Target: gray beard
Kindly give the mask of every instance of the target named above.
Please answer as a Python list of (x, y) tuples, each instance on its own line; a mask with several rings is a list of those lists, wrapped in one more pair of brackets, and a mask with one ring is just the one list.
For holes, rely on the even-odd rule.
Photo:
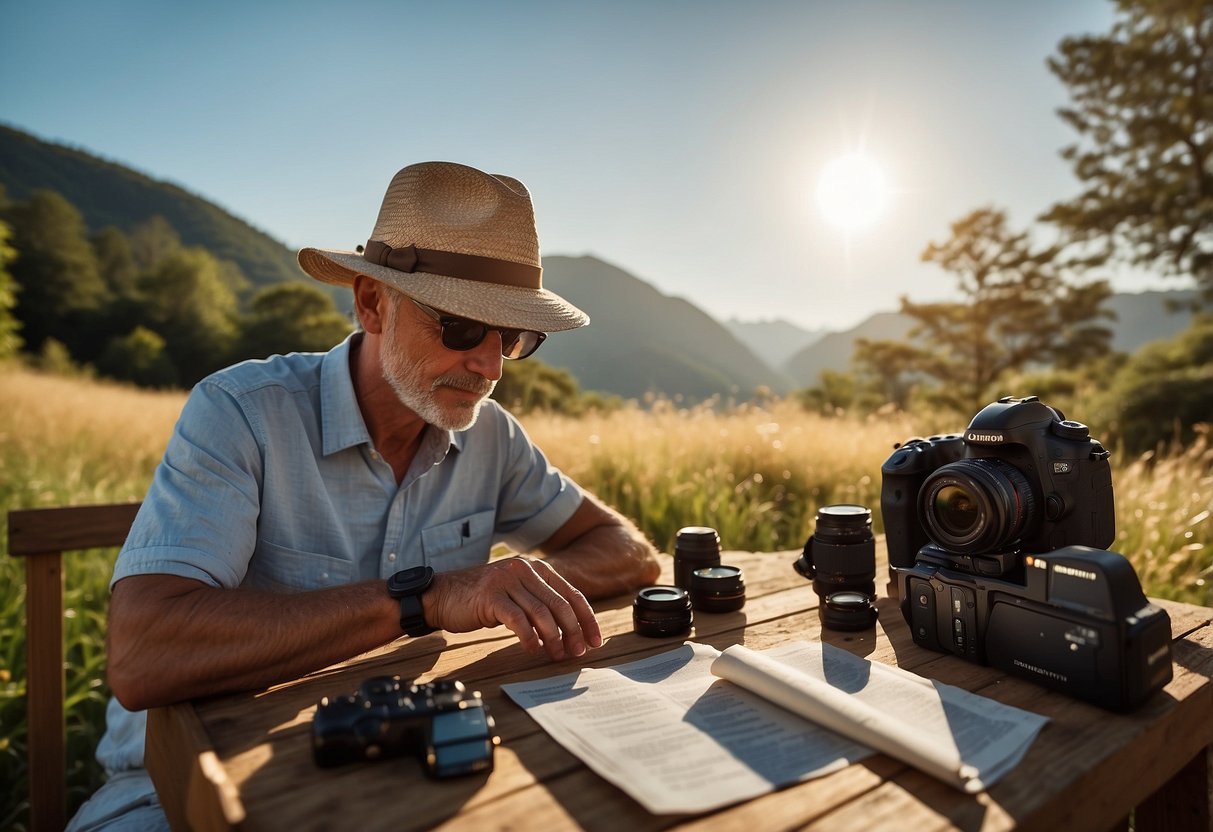
[[(408, 359), (403, 350), (383, 339), (381, 350), (382, 368), (385, 379), (393, 389), (401, 403), (417, 414), (426, 422), (444, 430), (461, 431), (471, 427), (477, 419), (481, 405), (494, 389), (496, 382), (474, 374), (448, 373), (439, 377), (427, 386), (418, 365)], [(461, 402), (449, 407), (440, 405), (433, 393), (442, 387), (451, 387), (479, 394), (480, 398), (472, 402)]]

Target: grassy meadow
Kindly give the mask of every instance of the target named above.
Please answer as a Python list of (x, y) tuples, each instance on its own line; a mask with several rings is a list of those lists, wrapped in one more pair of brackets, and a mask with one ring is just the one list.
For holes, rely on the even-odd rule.
[[(774, 401), (761, 406), (681, 409), (667, 403), (575, 418), (534, 413), (522, 421), (556, 466), (634, 519), (663, 550), (670, 551), (678, 527), (702, 524), (717, 527), (726, 548), (763, 550), (800, 548), (819, 505), (847, 501), (879, 506), (880, 465), (896, 443), (912, 435), (959, 429), (963, 425), (916, 422), (901, 414), (829, 419), (803, 411), (792, 402)], [(16, 366), (0, 366), (0, 503), (3, 509), (141, 499), (185, 397), (179, 393), (154, 393), (87, 380), (41, 375)], [(1213, 445), (1206, 430), (1191, 444), (1127, 460), (1113, 453), (1118, 535), (1113, 548), (1131, 557), (1149, 594), (1213, 606)], [(102, 780), (91, 754), (103, 728), (105, 607), (113, 550), (70, 556), (65, 566), (70, 807), (72, 811)], [(7, 533), (0, 537), (0, 779), (0, 829), (25, 824), (25, 679), (22, 566), (7, 554)]]

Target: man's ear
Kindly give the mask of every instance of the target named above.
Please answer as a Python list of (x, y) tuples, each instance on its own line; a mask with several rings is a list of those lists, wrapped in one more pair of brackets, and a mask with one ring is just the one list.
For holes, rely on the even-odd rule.
[(379, 282), (365, 275), (355, 275), (353, 290), (356, 312), (363, 328), (367, 332), (373, 334), (381, 334), (384, 326), (387, 299), (382, 286)]

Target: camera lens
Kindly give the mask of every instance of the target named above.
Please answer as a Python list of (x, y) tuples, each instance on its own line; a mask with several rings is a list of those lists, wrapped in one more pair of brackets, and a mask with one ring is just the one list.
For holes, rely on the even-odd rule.
[(694, 609), (706, 612), (719, 613), (740, 610), (745, 604), (745, 589), (741, 569), (734, 566), (723, 565), (694, 570), (692, 574), (690, 596)]
[(840, 631), (856, 631), (872, 627), (878, 618), (873, 595), (851, 591), (841, 591), (825, 596), (818, 609), (819, 618), (823, 627)]
[(872, 539), (871, 526), (871, 510), (865, 506), (850, 504), (837, 504), (820, 507), (817, 513), (815, 534), (821, 542), (836, 545), (859, 543)]
[(687, 591), (679, 587), (669, 586), (652, 586), (640, 590), (633, 604), (633, 621), (635, 633), (649, 637), (666, 637), (688, 633), (692, 624), (692, 606)]
[(675, 585), (684, 589), (690, 590), (692, 572), (697, 569), (719, 565), (721, 561), (721, 548), (719, 536), (715, 529), (708, 527), (691, 526), (680, 529), (676, 538), (674, 557)]
[(806, 543), (803, 554), (795, 566), (798, 572), (812, 580), (815, 592), (822, 598), (831, 593), (848, 590), (875, 596), (875, 544), (871, 529), (871, 510), (864, 505), (838, 504), (818, 508), (815, 532)]
[(1028, 479), (1018, 468), (1000, 459), (978, 458), (958, 460), (940, 467), (925, 480), (919, 495), (920, 513), (928, 535), (938, 545), (956, 554), (984, 554), (1006, 548), (1025, 535), (1027, 525), (1035, 519), (1036, 499)]

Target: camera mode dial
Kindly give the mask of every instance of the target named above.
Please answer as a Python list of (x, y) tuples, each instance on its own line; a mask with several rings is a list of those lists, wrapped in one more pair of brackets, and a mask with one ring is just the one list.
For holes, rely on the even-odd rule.
[(1079, 441), (1088, 439), (1090, 435), (1088, 426), (1082, 423), (1072, 420), (1055, 421), (1051, 425), (1051, 431), (1056, 435), (1066, 439)]

